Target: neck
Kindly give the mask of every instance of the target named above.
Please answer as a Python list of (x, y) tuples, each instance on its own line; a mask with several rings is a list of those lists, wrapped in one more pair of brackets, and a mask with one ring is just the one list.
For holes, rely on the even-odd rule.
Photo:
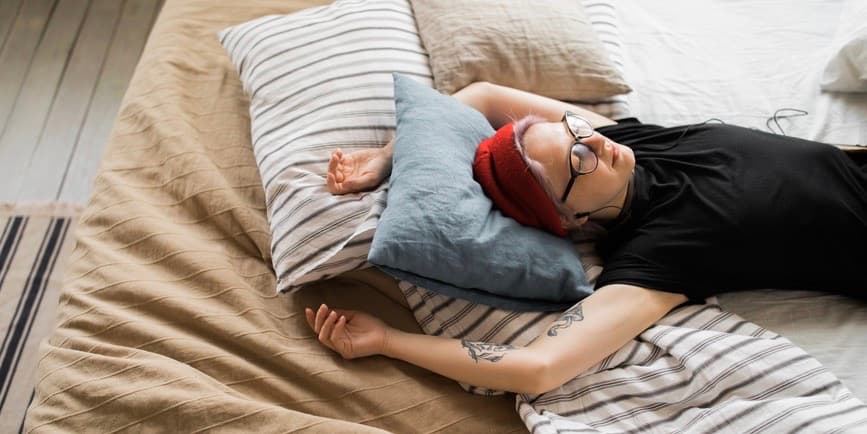
[(594, 216), (593, 220), (601, 224), (615, 224), (620, 222), (629, 214), (632, 198), (634, 191), (634, 171), (629, 180), (624, 187), (606, 206), (607, 208), (601, 210)]

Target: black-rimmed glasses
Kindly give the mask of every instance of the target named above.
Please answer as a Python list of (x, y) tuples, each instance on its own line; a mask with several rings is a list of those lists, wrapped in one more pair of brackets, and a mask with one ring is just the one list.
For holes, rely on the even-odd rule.
[[(589, 174), (596, 170), (598, 163), (598, 158), (594, 151), (587, 146), (580, 142), (580, 140), (590, 137), (594, 134), (594, 129), (589, 121), (575, 113), (570, 111), (566, 111), (562, 119), (562, 121), (568, 133), (572, 135), (575, 140), (572, 144), (571, 149), (567, 157), (570, 170), (571, 176), (561, 200), (564, 203), (574, 183), (578, 176)], [(573, 156), (578, 157), (578, 165), (577, 170), (573, 162)]]

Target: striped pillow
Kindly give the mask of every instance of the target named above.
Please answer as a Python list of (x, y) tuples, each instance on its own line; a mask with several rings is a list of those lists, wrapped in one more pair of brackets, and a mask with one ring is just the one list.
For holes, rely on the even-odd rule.
[(335, 196), (326, 191), (325, 175), (331, 151), (339, 147), (346, 151), (384, 146), (395, 134), (395, 123), (392, 72), (398, 72), (433, 86), (427, 55), (421, 44), (410, 7), (406, 0), (339, 0), (329, 5), (308, 9), (292, 14), (267, 16), (225, 29), (217, 34), (237, 69), (250, 103), (252, 145), (264, 186), (268, 218), (272, 235), (271, 252), (279, 291), (292, 292), (304, 284), (370, 265), (366, 259), (378, 219), (385, 205), (387, 182), (370, 192)]
[[(401, 280), (398, 285), (406, 299), (416, 320), (425, 334), (459, 339), (522, 346), (528, 345), (554, 321), (561, 316), (563, 312), (523, 312), (501, 309), (439, 294)], [(616, 12), (610, 0), (584, 0), (584, 4), (589, 19), (617, 69), (623, 72), (623, 60), (622, 47), (617, 29)], [(592, 285), (602, 271), (602, 262), (596, 253), (594, 243), (585, 239), (575, 239), (575, 245), (581, 259), (588, 280)], [(605, 101), (595, 102), (579, 102), (583, 107), (614, 119), (629, 116), (629, 106), (625, 95), (618, 95)], [(488, 396), (501, 395), (506, 392), (460, 383), (461, 388), (471, 393)]]

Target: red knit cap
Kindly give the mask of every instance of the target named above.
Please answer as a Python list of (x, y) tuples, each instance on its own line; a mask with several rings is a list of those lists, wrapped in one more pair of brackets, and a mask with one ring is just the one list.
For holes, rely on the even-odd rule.
[(567, 234), (563, 227), (557, 210), (527, 166), (516, 147), (514, 135), (514, 123), (509, 123), (498, 130), (493, 136), (482, 141), (477, 149), (473, 165), (474, 177), (481, 185), (485, 193), (504, 214), (525, 225), (539, 228), (564, 238)]

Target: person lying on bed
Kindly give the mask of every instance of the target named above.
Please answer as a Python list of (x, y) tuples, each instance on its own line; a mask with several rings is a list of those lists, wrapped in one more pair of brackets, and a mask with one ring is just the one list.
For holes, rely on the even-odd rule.
[[(316, 311), (306, 309), (307, 320), (322, 343), (348, 359), (378, 354), (403, 360), (467, 384), (520, 393), (538, 394), (554, 389), (602, 360), (679, 305), (725, 291), (770, 288), (834, 291), (864, 298), (867, 289), (867, 163), (862, 168), (835, 146), (730, 125), (710, 123), (670, 128), (639, 123), (634, 117), (618, 122), (566, 103), (494, 84), (476, 83), (452, 95), (483, 113), (498, 132), (478, 147), (473, 174), (500, 210), (517, 201), (534, 204), (534, 215), (511, 214), (512, 218), (562, 236), (590, 221), (607, 229), (608, 234), (596, 244), (605, 266), (592, 294), (562, 314), (543, 334), (524, 348), (402, 332), (365, 313), (322, 306)], [(332, 154), (326, 182), (330, 192), (340, 194), (373, 188), (390, 174), (392, 142), (382, 149)], [(529, 166), (526, 176), (498, 177), (490, 168), (518, 164)]]

